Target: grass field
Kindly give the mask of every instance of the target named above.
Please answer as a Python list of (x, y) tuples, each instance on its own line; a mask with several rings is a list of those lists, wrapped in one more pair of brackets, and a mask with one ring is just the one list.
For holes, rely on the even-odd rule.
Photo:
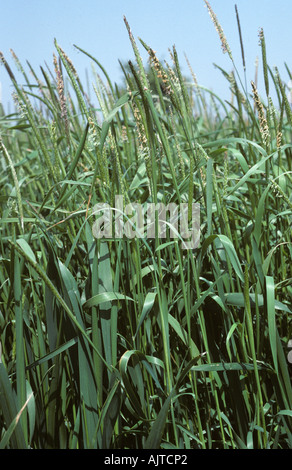
[[(169, 61), (161, 62), (149, 45), (134, 37), (125, 18), (125, 22), (137, 61), (120, 67), (124, 73), (124, 84), (114, 85), (98, 60), (82, 49), (92, 67), (93, 85), (89, 92), (80, 81), (77, 71), (56, 40), (52, 69), (33, 70), (28, 61), (24, 68), (13, 52), (11, 60), (22, 73), (22, 86), (18, 84), (7, 58), (0, 58), (14, 85), (15, 114), (1, 112), (0, 123), (1, 176), (0, 219), (0, 448), (46, 449), (292, 449), (292, 406), (291, 365), (288, 361), (288, 342), (292, 337), (291, 215), (292, 211), (292, 114), (285, 82), (292, 77), (288, 65), (286, 78), (267, 65), (264, 32), (259, 33), (262, 55), (258, 72), (263, 74), (265, 87), (262, 97), (255, 82), (249, 83), (237, 71), (228, 42), (211, 6), (206, 2), (224, 51), (230, 56), (232, 74), (221, 69), (230, 87), (230, 101), (226, 101), (200, 86), (189, 63), (189, 77), (182, 76), (181, 61), (174, 46), (170, 51)], [(179, 237), (160, 237), (156, 226), (155, 238), (123, 237), (95, 238), (92, 228), (98, 216), (93, 209), (98, 202), (113, 205), (118, 194), (125, 204), (188, 204), (189, 223), (193, 202), (200, 205), (200, 241), (198, 247), (185, 250)], [(142, 64), (140, 48), (148, 50), (149, 64)], [(135, 228), (135, 217), (129, 214), (124, 219)], [(273, 103), (270, 89), (276, 97)]]

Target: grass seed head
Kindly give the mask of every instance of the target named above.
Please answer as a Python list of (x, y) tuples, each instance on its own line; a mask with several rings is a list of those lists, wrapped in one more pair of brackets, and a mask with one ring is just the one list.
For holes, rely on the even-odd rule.
[(16, 80), (14, 75), (3, 54), (4, 53), (0, 52), (0, 62), (4, 65), (9, 76), (12, 81), (16, 82)]
[(221, 45), (223, 53), (228, 53), (229, 57), (233, 62), (233, 58), (231, 50), (228, 43), (222, 27), (219, 22), (216, 15), (213, 10), (210, 4), (207, 0), (204, 0), (208, 10), (210, 16), (221, 41)]
[(260, 99), (257, 88), (254, 82), (252, 80), (251, 83), (253, 94), (255, 105), (258, 112), (259, 120), (260, 130), (263, 140), (266, 145), (270, 142), (270, 134), (269, 129), (266, 118), (263, 105)]

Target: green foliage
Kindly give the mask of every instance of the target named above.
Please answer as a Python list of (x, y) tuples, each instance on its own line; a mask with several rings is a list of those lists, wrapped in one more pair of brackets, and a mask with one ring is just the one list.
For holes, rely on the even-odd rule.
[[(259, 97), (255, 84), (248, 90), (223, 70), (230, 83), (231, 100), (226, 104), (217, 96), (182, 75), (176, 49), (171, 52), (171, 65), (159, 61), (150, 46), (139, 40), (149, 54), (150, 66), (144, 66), (130, 27), (125, 20), (137, 62), (123, 68), (126, 83), (115, 87), (98, 61), (80, 48), (93, 62), (94, 90), (98, 105), (94, 105), (82, 86), (74, 66), (56, 41), (55, 71), (48, 74), (42, 68), (36, 84), (29, 83), (25, 91), (18, 84), (5, 59), (1, 57), (14, 85), (18, 111), (8, 117), (1, 113), (0, 280), (0, 330), (1, 352), (0, 377), (0, 448), (56, 448), (85, 449), (170, 448), (188, 449), (235, 448), (292, 448), (292, 404), (291, 367), (287, 360), (287, 343), (292, 336), (291, 201), (291, 120), (284, 83), (278, 75), (272, 77), (279, 100), (279, 112), (269, 96), (267, 105)], [(125, 203), (162, 203), (200, 202), (200, 243), (196, 249), (184, 249), (179, 239), (173, 239), (167, 230), (166, 238), (118, 238), (95, 239), (92, 229), (95, 220), (94, 205), (103, 202), (114, 206), (115, 195), (122, 195)], [(264, 37), (261, 31), (266, 94), (270, 92)]]

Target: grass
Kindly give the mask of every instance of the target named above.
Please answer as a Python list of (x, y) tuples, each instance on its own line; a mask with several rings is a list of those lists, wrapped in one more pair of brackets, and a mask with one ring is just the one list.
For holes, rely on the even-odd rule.
[[(19, 85), (5, 57), (0, 57), (14, 85), (17, 111), (10, 115), (1, 114), (0, 279), (0, 448), (65, 449), (284, 449), (292, 447), (292, 409), (291, 366), (287, 359), (287, 346), (292, 333), (291, 212), (292, 117), (286, 86), (277, 69), (273, 70), (267, 64), (264, 32), (259, 32), (266, 97), (260, 97), (256, 83), (247, 84), (239, 75), (229, 46), (210, 4), (206, 2), (224, 51), (228, 53), (234, 70), (231, 74), (219, 68), (230, 84), (230, 102), (199, 86), (190, 66), (191, 79), (184, 78), (176, 48), (171, 49), (169, 62), (160, 62), (149, 45), (135, 39), (125, 19), (137, 63), (120, 64), (125, 77), (123, 86), (114, 85), (98, 60), (78, 47), (91, 60), (95, 106), (85, 90), (72, 63), (56, 40), (53, 70), (40, 68), (40, 77), (27, 61), (27, 66), (35, 81), (31, 82), (15, 53), (12, 57), (23, 74), (24, 86)], [(96, 239), (91, 231), (96, 217), (92, 207), (101, 202), (114, 206), (115, 195), (122, 195), (124, 203), (182, 203), (200, 203), (200, 243), (196, 249), (183, 250), (179, 239), (169, 237), (142, 238)], [(145, 48), (149, 54), (149, 66), (144, 66), (138, 48)], [(273, 85), (278, 102), (274, 104), (269, 93)], [(244, 65), (245, 61), (238, 13), (236, 9)]]

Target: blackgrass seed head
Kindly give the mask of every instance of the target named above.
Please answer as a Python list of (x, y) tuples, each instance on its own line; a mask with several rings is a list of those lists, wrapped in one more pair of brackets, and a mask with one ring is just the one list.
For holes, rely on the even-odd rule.
[(214, 12), (210, 4), (207, 0), (204, 0), (208, 10), (210, 16), (221, 41), (221, 45), (223, 53), (228, 53), (229, 57), (233, 62), (233, 56), (225, 35), (223, 29), (220, 24), (215, 13)]
[(259, 120), (260, 130), (263, 140), (266, 145), (268, 145), (270, 141), (270, 134), (268, 125), (265, 114), (263, 105), (260, 99), (257, 88), (254, 82), (252, 80), (251, 83), (253, 94), (255, 105), (258, 112)]

